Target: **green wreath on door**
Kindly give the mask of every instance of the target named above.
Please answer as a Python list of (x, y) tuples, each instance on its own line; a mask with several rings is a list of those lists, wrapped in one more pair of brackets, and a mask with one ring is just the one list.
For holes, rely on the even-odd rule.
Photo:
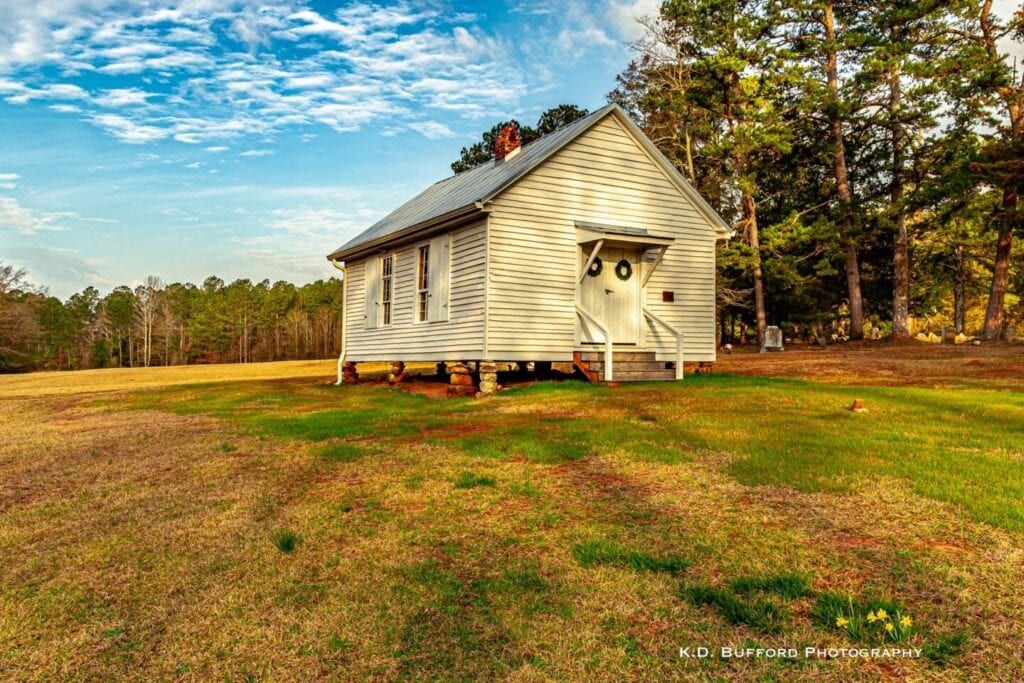
[(627, 259), (623, 258), (615, 265), (615, 273), (617, 278), (623, 281), (627, 281), (631, 278), (633, 271), (632, 265)]

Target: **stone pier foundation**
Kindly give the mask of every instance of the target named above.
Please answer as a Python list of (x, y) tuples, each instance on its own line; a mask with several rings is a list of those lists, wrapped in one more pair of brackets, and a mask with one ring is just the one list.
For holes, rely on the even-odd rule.
[(480, 381), (479, 384), (479, 391), (476, 395), (478, 398), (492, 395), (496, 393), (499, 387), (497, 374), (498, 370), (497, 362), (489, 361), (483, 361), (478, 364)]
[(344, 384), (354, 384), (359, 382), (359, 375), (357, 369), (357, 364), (353, 362), (344, 362), (342, 368), (342, 379)]
[(477, 391), (470, 369), (465, 363), (457, 362), (448, 366), (450, 373), (449, 385), (447, 391), (449, 397), (457, 397), (474, 396)]
[(395, 385), (401, 382), (406, 376), (405, 366), (404, 362), (396, 361), (391, 364), (387, 377), (388, 384)]

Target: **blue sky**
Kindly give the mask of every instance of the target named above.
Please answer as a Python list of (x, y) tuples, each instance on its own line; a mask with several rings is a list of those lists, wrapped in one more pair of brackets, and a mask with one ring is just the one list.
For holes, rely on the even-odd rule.
[(597, 108), (630, 56), (626, 44), (640, 34), (636, 18), (654, 12), (658, 0), (468, 2), (456, 0), (411, 0), (395, 3), (196, 0), (171, 3), (94, 0), (3, 0), (0, 4), (0, 260), (27, 268), (31, 280), (63, 298), (89, 284), (105, 291), (118, 284), (136, 284), (151, 273), (169, 281), (200, 281), (208, 275), (305, 281), (333, 274), (323, 255), (430, 183), (451, 173), (448, 164), (493, 121), (513, 115), (531, 124), (543, 109), (563, 102)]
[[(152, 273), (168, 281), (200, 281), (208, 275), (303, 282), (333, 274), (323, 255), (429, 184), (447, 175), (459, 150), (498, 120), (512, 116), (531, 123), (543, 109), (565, 102), (596, 109), (629, 59), (628, 43), (641, 34), (637, 18), (655, 13), (659, 0), (406, 0), (399, 2), (307, 2), (303, 0), (183, 0), (176, 2), (101, 0), (0, 0), (0, 260), (27, 268), (32, 281), (63, 297), (90, 284), (104, 291), (118, 284), (136, 284)], [(1017, 0), (996, 0), (997, 11), (1005, 16)]]

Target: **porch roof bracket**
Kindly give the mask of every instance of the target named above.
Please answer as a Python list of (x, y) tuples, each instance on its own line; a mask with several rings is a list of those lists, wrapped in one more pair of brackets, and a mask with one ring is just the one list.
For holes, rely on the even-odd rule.
[(641, 286), (646, 286), (653, 273), (661, 262), (668, 248), (668, 245), (661, 245), (657, 257), (653, 263), (646, 271)]
[(594, 262), (604, 242), (603, 238), (597, 240), (582, 271), (579, 276), (579, 282), (582, 283), (586, 276), (591, 266)]

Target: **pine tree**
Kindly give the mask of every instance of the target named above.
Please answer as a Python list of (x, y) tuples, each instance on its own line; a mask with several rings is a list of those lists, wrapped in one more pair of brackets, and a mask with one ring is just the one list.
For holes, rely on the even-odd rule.
[(648, 23), (646, 36), (635, 47), (640, 54), (618, 80), (619, 86), (610, 96), (641, 116), (643, 126), (667, 149), (685, 174), (700, 187), (698, 174), (714, 168), (725, 182), (718, 183), (711, 200), (722, 213), (738, 215), (737, 223), (745, 248), (725, 253), (746, 262), (742, 269), (750, 271), (758, 342), (763, 344), (767, 321), (758, 213), (759, 177), (764, 167), (789, 148), (788, 131), (779, 108), (788, 76), (773, 44), (776, 18), (771, 3), (754, 0), (674, 0), (663, 4), (659, 19)]
[(859, 239), (848, 155), (847, 137), (854, 117), (860, 113), (863, 105), (853, 97), (855, 90), (841, 78), (841, 73), (852, 73), (858, 68), (869, 15), (864, 6), (843, 0), (792, 0), (785, 3), (788, 29), (794, 57), (803, 64), (803, 105), (807, 114), (822, 120), (824, 137), (829, 141), (833, 175), (835, 204), (838, 215), (837, 228), (843, 251), (850, 323), (850, 337), (855, 339), (863, 337), (864, 314), (859, 257)]

